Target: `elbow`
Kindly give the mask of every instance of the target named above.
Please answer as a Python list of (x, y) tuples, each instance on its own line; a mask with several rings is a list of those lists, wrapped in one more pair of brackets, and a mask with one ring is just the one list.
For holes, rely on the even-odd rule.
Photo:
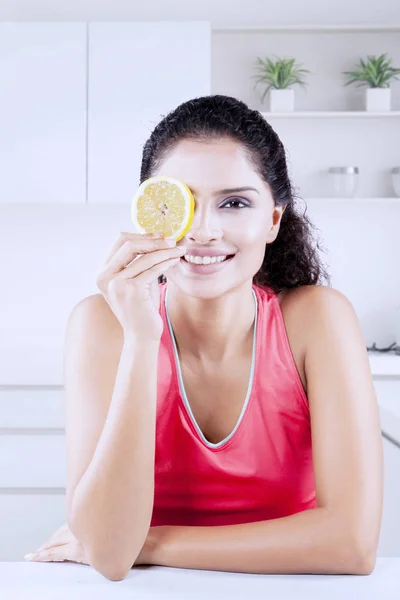
[(353, 514), (345, 518), (336, 516), (332, 522), (334, 527), (331, 530), (335, 539), (335, 554), (338, 574), (361, 575), (370, 575), (374, 570), (376, 566), (379, 537), (379, 527), (374, 525), (374, 518), (362, 519)]
[(134, 561), (130, 561), (129, 564), (122, 560), (116, 561), (115, 557), (111, 557), (107, 555), (97, 553), (89, 549), (87, 554), (89, 563), (94, 569), (110, 581), (121, 581), (126, 577), (133, 565)]
[(98, 561), (94, 558), (90, 558), (90, 563), (93, 568), (102, 575), (106, 578), (111, 581), (119, 581), (124, 580), (129, 571), (131, 567), (127, 568), (121, 565), (113, 564), (110, 562)]
[(376, 566), (377, 557), (380, 532), (380, 524), (375, 526), (371, 518), (368, 523), (364, 523), (358, 526), (358, 531), (353, 536), (353, 542), (354, 570), (354, 574), (361, 575), (368, 575), (372, 574)]
[(356, 541), (355, 543), (355, 537), (347, 543), (347, 552), (343, 562), (346, 564), (346, 571), (348, 574), (359, 575), (369, 575), (375, 570), (377, 555), (377, 543), (371, 541), (367, 544), (365, 537)]
[(343, 575), (369, 575), (374, 571), (376, 564), (376, 553), (363, 551), (356, 549), (350, 550), (349, 545), (344, 552), (343, 550), (336, 552), (336, 566), (333, 572)]
[(374, 571), (376, 564), (377, 553), (373, 551), (358, 550), (357, 552), (354, 552), (352, 574), (359, 575), (370, 575)]
[[(120, 581), (124, 579), (134, 564), (134, 560), (128, 562), (115, 556), (116, 555), (110, 556), (110, 551), (105, 551), (104, 546), (100, 551), (98, 543), (96, 545), (82, 541), (81, 542), (85, 549), (85, 555), (90, 566), (110, 581)], [(67, 523), (70, 530), (77, 539), (79, 539), (76, 530), (76, 522), (68, 518)]]

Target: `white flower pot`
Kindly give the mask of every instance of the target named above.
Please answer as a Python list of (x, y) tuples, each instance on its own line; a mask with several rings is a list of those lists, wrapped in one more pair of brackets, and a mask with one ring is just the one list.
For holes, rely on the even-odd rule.
[(378, 112), (383, 112), (391, 110), (391, 88), (369, 88), (366, 90), (365, 101), (365, 106), (367, 111)]
[(290, 89), (270, 89), (269, 94), (270, 112), (290, 112), (294, 110), (294, 90)]

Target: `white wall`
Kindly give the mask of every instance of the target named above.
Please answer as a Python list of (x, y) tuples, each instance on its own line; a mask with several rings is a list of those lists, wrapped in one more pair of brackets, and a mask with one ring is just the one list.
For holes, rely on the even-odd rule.
[(394, 343), (395, 319), (394, 307), (400, 305), (400, 248), (398, 242), (400, 219), (400, 204), (383, 204), (348, 202), (338, 203), (309, 201), (308, 214), (319, 229), (327, 254), (332, 280), (332, 285), (344, 293), (354, 305), (368, 346), (375, 342), (380, 348)]
[[(129, 204), (99, 205), (98, 198), (92, 197), (93, 204), (40, 205), (40, 198), (30, 198), (27, 205), (0, 205), (0, 256), (6, 257), (1, 264), (0, 325), (0, 379), (2, 383), (61, 384), (62, 342), (67, 318), (73, 306), (84, 296), (97, 291), (95, 284), (96, 272), (121, 230), (132, 230), (129, 214)], [(309, 213), (314, 219), (328, 253), (326, 257), (332, 274), (332, 284), (346, 294), (353, 303), (360, 319), (367, 344), (388, 345), (394, 341), (394, 307), (400, 303), (400, 249), (398, 241), (400, 218), (400, 204), (360, 202), (349, 203), (309, 202)], [(289, 148), (291, 173), (302, 197), (315, 197), (322, 191), (323, 182), (318, 179), (318, 168), (361, 158), (363, 194), (370, 197), (380, 191), (382, 196), (393, 195), (381, 164), (399, 164), (400, 156), (394, 151), (399, 135), (400, 119), (384, 120), (300, 121), (299, 120), (270, 120)], [(273, 47), (270, 36), (214, 33), (212, 40), (212, 92), (232, 94), (247, 101), (250, 106), (265, 110), (250, 83), (250, 58)], [(305, 101), (322, 110), (331, 90), (337, 92), (328, 108), (337, 109), (353, 108), (353, 92), (338, 89), (337, 76), (320, 70), (321, 64), (314, 56), (324, 41), (320, 35), (314, 34), (315, 53), (310, 52), (309, 40), (298, 34), (288, 37), (285, 33), (286, 47), (304, 54), (312, 69), (318, 70), (321, 80), (315, 78), (307, 97), (298, 95), (299, 108), (305, 108)], [(400, 34), (385, 34), (382, 38), (400, 63), (400, 45), (395, 44)], [(348, 152), (356, 138), (364, 149), (362, 153), (353, 157)], [(359, 49), (368, 50), (368, 41), (364, 34), (358, 35)], [(375, 51), (380, 47), (378, 36), (371, 36)], [(344, 50), (335, 55), (336, 64), (345, 57)], [(393, 101), (400, 107), (399, 86)], [(282, 45), (282, 38), (273, 33), (273, 39)], [(318, 140), (325, 140), (325, 147), (318, 146)], [(369, 136), (373, 143), (369, 151), (367, 144)], [(107, 185), (112, 189), (112, 180)]]
[[(56, 58), (48, 64), (48, 56), (53, 57), (64, 39), (76, 38), (76, 24), (28, 23), (0, 24), (0, 29), (6, 32), (4, 45), (0, 45), (0, 85), (12, 72), (13, 96), (4, 105), (0, 96), (0, 115), (8, 125), (9, 138), (0, 138), (0, 156), (10, 157), (9, 147), (16, 147), (9, 164), (0, 160), (5, 169), (0, 186), (0, 282), (0, 385), (36, 385), (61, 384), (61, 362), (65, 326), (72, 307), (84, 296), (96, 292), (96, 272), (104, 261), (121, 230), (132, 230), (130, 219), (130, 201), (139, 182), (142, 146), (161, 117), (183, 101), (210, 93), (210, 28), (208, 23), (94, 23), (78, 25), (82, 60), (59, 61), (60, 71), (55, 70)], [(84, 90), (74, 102), (66, 101), (58, 117), (64, 128), (52, 128), (53, 137), (46, 140), (47, 154), (44, 160), (40, 150), (51, 113), (53, 118), (60, 101), (51, 93), (66, 79), (73, 88), (75, 80), (67, 75), (84, 70), (79, 80)], [(59, 143), (75, 121), (86, 123), (86, 128), (76, 127), (75, 146), (80, 152), (56, 152)], [(25, 109), (36, 127), (33, 135), (28, 136), (19, 116)], [(35, 111), (30, 111), (31, 97), (26, 82), (41, 89), (40, 100), (35, 102)], [(43, 37), (48, 40), (31, 59), (31, 51)], [(81, 195), (74, 193), (70, 184), (75, 180)], [(53, 155), (60, 174), (47, 158)], [(50, 179), (52, 193), (45, 193)], [(79, 164), (78, 178), (73, 157)], [(124, 223), (116, 227), (122, 216)], [(14, 135), (19, 125), (19, 136)], [(104, 211), (99, 203), (106, 204)]]
[(367, 23), (371, 24), (400, 22), (398, 0), (382, 0), (378, 3), (367, 3), (362, 0), (336, 0), (332, 2), (321, 2), (317, 0), (286, 0), (279, 2), (265, 2), (265, 0), (248, 0), (244, 3), (240, 0), (205, 0), (193, 2), (178, 0), (172, 3), (164, 0), (153, 0), (145, 2), (132, 2), (132, 0), (71, 0), (63, 2), (51, 0), (2, 0), (0, 4), (0, 20), (117, 20), (121, 19), (144, 20), (208, 20), (214, 25), (246, 25), (307, 23)]
[(99, 204), (50, 205), (52, 204), (0, 205), (0, 254), (4, 257), (1, 264), (0, 327), (0, 381), (2, 385), (56, 385), (62, 383), (62, 356), (61, 347), (68, 316), (73, 306), (84, 296), (98, 292), (95, 282), (97, 274), (120, 231), (132, 231), (128, 204), (105, 205)]

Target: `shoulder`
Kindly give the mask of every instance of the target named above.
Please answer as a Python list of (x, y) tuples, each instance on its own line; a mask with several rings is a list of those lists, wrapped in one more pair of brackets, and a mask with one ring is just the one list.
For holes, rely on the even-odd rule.
[(69, 319), (89, 321), (95, 322), (99, 320), (105, 320), (105, 323), (109, 326), (115, 326), (118, 321), (109, 305), (102, 294), (96, 293), (83, 298), (72, 309)]
[(320, 352), (325, 352), (329, 348), (334, 349), (338, 352), (344, 352), (352, 347), (365, 348), (365, 343), (357, 314), (350, 300), (340, 291), (331, 287), (319, 286), (301, 286), (282, 295), (280, 301), (281, 309), (288, 327), (293, 329), (302, 341), (304, 356), (309, 356), (317, 357)]
[(277, 295), (288, 333), (302, 348), (304, 354), (311, 348), (325, 340), (339, 339), (343, 339), (352, 329), (360, 338), (360, 329), (358, 319), (352, 303), (344, 294), (335, 288), (319, 285), (307, 285), (287, 290)]
[(112, 349), (120, 347), (123, 341), (123, 333), (122, 328), (116, 316), (102, 294), (96, 293), (83, 298), (74, 306), (70, 314), (67, 326), (67, 336), (80, 337), (84, 336), (87, 342), (94, 347), (100, 342), (104, 348)]
[(327, 311), (331, 310), (338, 311), (354, 310), (350, 301), (343, 293), (336, 289), (331, 287), (320, 285), (307, 285), (285, 290), (277, 295), (281, 306), (288, 310), (296, 310), (301, 316), (306, 317), (315, 310), (322, 314)]

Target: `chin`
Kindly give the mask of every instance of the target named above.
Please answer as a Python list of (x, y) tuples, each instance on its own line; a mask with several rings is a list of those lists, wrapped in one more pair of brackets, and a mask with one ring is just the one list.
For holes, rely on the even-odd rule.
[(246, 279), (238, 281), (231, 278), (216, 277), (215, 280), (202, 281), (200, 278), (187, 278), (174, 275), (170, 277), (167, 276), (167, 283), (171, 283), (179, 289), (181, 293), (199, 299), (210, 300), (218, 298), (245, 284), (250, 280), (250, 286), (254, 277), (251, 275)]

